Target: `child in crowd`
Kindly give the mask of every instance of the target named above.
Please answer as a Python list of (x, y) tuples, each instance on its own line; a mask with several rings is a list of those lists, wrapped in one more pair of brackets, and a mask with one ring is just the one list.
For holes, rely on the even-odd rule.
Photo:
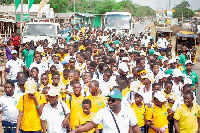
[[(88, 99), (84, 99), (82, 103), (82, 110), (84, 111), (79, 112), (77, 115), (77, 124), (79, 124), (75, 127), (79, 127), (82, 126), (87, 123), (91, 121), (92, 121), (92, 120), (95, 115), (95, 113), (93, 112), (91, 112), (91, 106), (92, 108), (91, 103), (92, 102)], [(95, 133), (99, 133), (98, 128), (94, 128), (96, 129), (93, 129), (87, 132), (88, 133), (94, 133), (95, 130)]]

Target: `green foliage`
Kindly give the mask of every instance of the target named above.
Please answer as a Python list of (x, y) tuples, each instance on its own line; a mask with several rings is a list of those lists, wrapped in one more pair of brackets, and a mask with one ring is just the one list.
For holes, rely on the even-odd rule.
[[(97, 14), (104, 14), (107, 12), (118, 12), (116, 11), (125, 12), (129, 12), (134, 16), (140, 16), (138, 17), (154, 15), (156, 13), (150, 7), (146, 6), (142, 6), (135, 4), (132, 3), (132, 0), (123, 0), (119, 2), (116, 2), (116, 0), (75, 0), (75, 11), (78, 12), (85, 12)], [(51, 7), (52, 8), (53, 8), (55, 13), (61, 13), (70, 12), (74, 12), (74, 0), (50, 0), (49, 3)], [(10, 4), (15, 2), (12, 0), (2, 0), (0, 3), (1, 4)], [(35, 0), (34, 3), (35, 4), (39, 4), (41, 0)], [(28, 4), (28, 0), (24, 0), (24, 4)]]
[(189, 2), (185, 1), (183, 1), (179, 4), (177, 5), (172, 9), (175, 9), (175, 13), (174, 11), (173, 16), (175, 18), (182, 18), (182, 13), (183, 15), (183, 17), (188, 19), (194, 16), (194, 14), (193, 10), (189, 9), (190, 5)]

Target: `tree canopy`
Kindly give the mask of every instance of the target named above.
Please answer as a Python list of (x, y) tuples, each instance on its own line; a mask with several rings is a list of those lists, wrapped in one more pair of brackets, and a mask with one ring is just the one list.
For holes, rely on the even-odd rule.
[[(132, 3), (132, 0), (123, 0), (119, 2), (116, 2), (116, 0), (75, 0), (75, 11), (78, 12), (85, 12), (97, 14), (105, 14), (106, 12), (119, 11), (129, 12), (134, 16), (142, 17), (143, 16), (150, 16), (155, 15), (155, 13), (153, 9), (148, 6), (142, 6), (135, 4)], [(74, 0), (50, 0), (49, 3), (51, 7), (52, 8), (53, 8), (55, 13), (61, 13), (70, 12), (74, 12)], [(13, 4), (14, 2), (14, 0), (2, 0), (0, 3), (1, 4)], [(39, 4), (41, 0), (35, 0), (34, 3), (35, 4)], [(24, 0), (24, 4), (28, 4), (28, 0)]]
[(175, 9), (175, 12), (173, 13), (173, 17), (178, 18), (182, 18), (182, 14), (184, 18), (188, 18), (188, 19), (194, 16), (194, 14), (193, 10), (189, 9), (190, 5), (188, 1), (183, 1), (179, 4), (177, 5), (172, 9)]

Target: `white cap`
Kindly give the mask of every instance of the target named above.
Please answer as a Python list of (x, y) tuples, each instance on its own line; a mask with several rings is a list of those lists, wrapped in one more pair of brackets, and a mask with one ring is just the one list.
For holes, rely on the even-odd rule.
[(142, 56), (146, 56), (146, 52), (142, 51), (141, 51), (140, 55)]
[(188, 76), (184, 78), (184, 85), (189, 84), (193, 85), (192, 84), (192, 81), (189, 76)]
[(143, 79), (146, 78), (150, 80), (152, 84), (154, 81), (154, 75), (152, 73), (148, 73), (145, 75), (140, 77)]
[(142, 89), (139, 90), (135, 92), (136, 95), (136, 93), (140, 95), (144, 98), (144, 91), (143, 93)]
[(158, 52), (154, 52), (155, 55), (159, 56), (161, 54)]
[(59, 94), (59, 89), (54, 89), (52, 88), (49, 90), (47, 95), (52, 96), (58, 96)]
[(138, 81), (134, 81), (130, 83), (130, 90), (134, 92), (138, 91), (139, 89), (142, 85), (142, 83)]
[(179, 60), (181, 59), (177, 56), (173, 59)]
[(172, 77), (180, 77), (180, 76), (184, 77), (185, 75), (180, 71), (175, 71), (172, 73)]
[(158, 81), (163, 78), (167, 78), (169, 76), (163, 72), (159, 72), (157, 76), (156, 76)]
[(119, 69), (120, 69), (125, 72), (128, 72), (129, 70), (127, 63), (123, 62), (122, 61), (119, 65)]
[(169, 64), (176, 63), (176, 60), (174, 59), (170, 59), (169, 62)]
[(154, 97), (157, 98), (160, 102), (164, 102), (167, 101), (165, 96), (163, 92), (159, 91), (155, 93)]
[(39, 47), (36, 48), (36, 51), (40, 53), (44, 53), (44, 49), (43, 48), (39, 46)]
[(194, 65), (192, 61), (191, 60), (187, 60), (185, 63), (185, 65), (190, 64)]
[(170, 60), (166, 57), (165, 56), (162, 60), (162, 64), (163, 63), (168, 60)]
[(16, 50), (12, 50), (11, 53), (12, 54), (17, 54), (17, 51)]
[(122, 61), (129, 61), (129, 58), (127, 57), (122, 57)]

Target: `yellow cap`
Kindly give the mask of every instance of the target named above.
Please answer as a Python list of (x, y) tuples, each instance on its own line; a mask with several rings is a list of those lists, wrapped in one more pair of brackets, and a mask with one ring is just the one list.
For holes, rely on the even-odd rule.
[(34, 94), (37, 87), (35, 81), (33, 80), (27, 80), (24, 85), (25, 91), (25, 93)]

